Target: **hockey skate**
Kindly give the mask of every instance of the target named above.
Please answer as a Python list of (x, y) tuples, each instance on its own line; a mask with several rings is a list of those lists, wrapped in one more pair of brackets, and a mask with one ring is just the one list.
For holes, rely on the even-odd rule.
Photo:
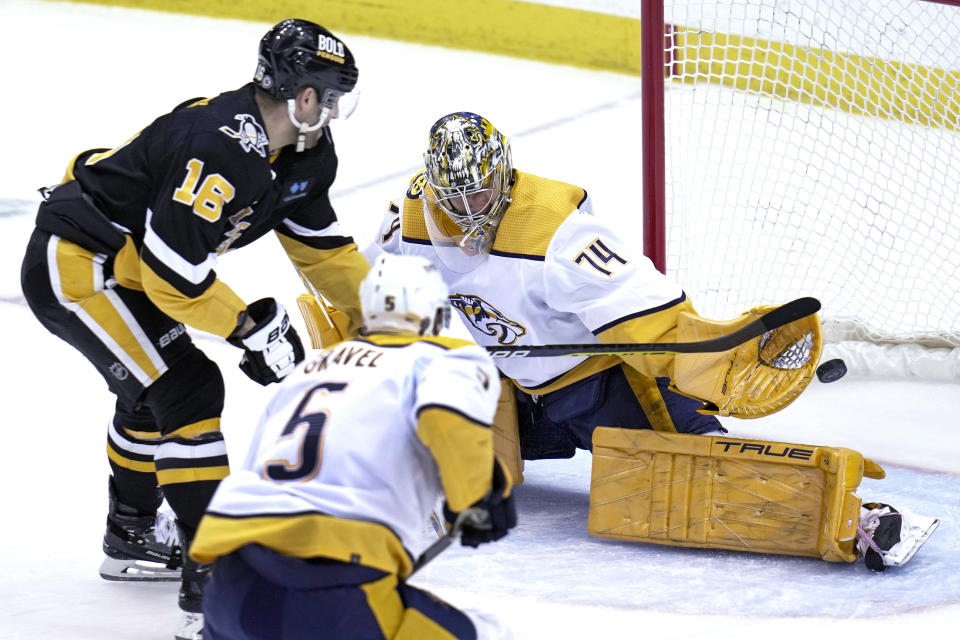
[(164, 512), (144, 514), (118, 501), (112, 479), (109, 484), (109, 510), (103, 544), (103, 550), (106, 556), (99, 569), (100, 576), (106, 580), (127, 581), (175, 581), (180, 579), (181, 551), (178, 532), (174, 519)]
[(204, 618), (202, 613), (182, 612), (182, 618), (180, 626), (175, 633), (175, 640), (202, 640), (203, 636), (203, 630)]
[(916, 515), (906, 510), (896, 509), (887, 504), (877, 503), (865, 503), (861, 506), (860, 519), (857, 535), (857, 547), (867, 567), (875, 572), (881, 572), (890, 566), (901, 566), (907, 563), (927, 540), (940, 523), (938, 519)]
[(197, 563), (187, 556), (183, 562), (181, 587), (180, 589), (178, 603), (183, 615), (180, 626), (175, 634), (175, 640), (202, 640), (203, 625), (202, 602), (203, 586), (209, 575), (211, 565)]

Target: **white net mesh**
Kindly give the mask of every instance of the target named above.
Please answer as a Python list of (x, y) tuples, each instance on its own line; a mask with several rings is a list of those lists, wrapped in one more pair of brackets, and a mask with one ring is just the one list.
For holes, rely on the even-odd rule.
[(667, 223), (667, 269), (684, 285), (702, 316), (730, 318), (750, 307), (810, 295), (822, 300), (825, 335), (829, 340), (862, 340), (955, 348), (960, 345), (960, 7), (913, 0), (665, 0), (664, 15), (668, 30), (670, 76), (665, 84)]

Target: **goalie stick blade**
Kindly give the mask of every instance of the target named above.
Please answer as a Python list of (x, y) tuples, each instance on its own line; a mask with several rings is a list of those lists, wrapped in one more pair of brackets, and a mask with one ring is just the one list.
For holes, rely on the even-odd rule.
[(612, 355), (659, 354), (680, 353), (709, 353), (727, 351), (762, 335), (767, 332), (816, 313), (821, 308), (820, 301), (811, 297), (803, 297), (784, 304), (762, 315), (755, 320), (726, 335), (702, 341), (682, 343), (629, 343), (607, 344), (567, 344), (524, 346), (513, 345), (507, 346), (489, 346), (485, 347), (492, 358)]
[(762, 316), (758, 319), (765, 328), (761, 333), (778, 328), (785, 325), (818, 312), (821, 307), (819, 300), (811, 297), (802, 297), (780, 306), (770, 311)]

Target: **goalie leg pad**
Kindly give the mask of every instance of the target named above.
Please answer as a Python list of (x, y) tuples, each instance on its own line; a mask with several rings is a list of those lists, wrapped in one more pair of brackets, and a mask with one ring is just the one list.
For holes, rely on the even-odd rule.
[(869, 477), (882, 476), (880, 467), (852, 449), (739, 439), (723, 436), (708, 436), (600, 427), (595, 430), (588, 531), (595, 536), (670, 545), (816, 557), (835, 562), (853, 562), (857, 557), (855, 543), (861, 500), (854, 494), (866, 470)]
[(515, 486), (523, 482), (524, 461), (521, 454), (520, 445), (518, 416), (515, 386), (510, 379), (501, 378), (501, 391), (492, 425), (494, 453), (508, 472)]

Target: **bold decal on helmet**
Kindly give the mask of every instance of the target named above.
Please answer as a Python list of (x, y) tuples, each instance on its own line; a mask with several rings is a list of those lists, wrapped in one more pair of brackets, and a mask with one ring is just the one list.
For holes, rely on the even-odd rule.
[(359, 73), (350, 50), (341, 40), (319, 25), (305, 20), (287, 19), (275, 25), (260, 41), (258, 65), (254, 78), (256, 85), (276, 99), (285, 100), (294, 99), (304, 86), (311, 86), (322, 96), (326, 89), (346, 94), (353, 90)]
[(496, 337), (498, 343), (508, 345), (515, 343), (517, 339), (526, 334), (526, 328), (507, 317), (492, 305), (478, 296), (474, 295), (456, 293), (449, 296), (452, 306), (459, 310), (470, 325), (485, 335)]
[(219, 128), (221, 132), (232, 138), (237, 139), (245, 152), (253, 151), (262, 157), (266, 157), (266, 151), (268, 147), (269, 141), (263, 128), (257, 120), (251, 114), (235, 114), (234, 120), (240, 121), (237, 130), (232, 130), (229, 126), (225, 125)]
[(318, 45), (317, 56), (342, 64), (345, 62), (345, 48), (342, 42), (321, 33), (318, 37)]

